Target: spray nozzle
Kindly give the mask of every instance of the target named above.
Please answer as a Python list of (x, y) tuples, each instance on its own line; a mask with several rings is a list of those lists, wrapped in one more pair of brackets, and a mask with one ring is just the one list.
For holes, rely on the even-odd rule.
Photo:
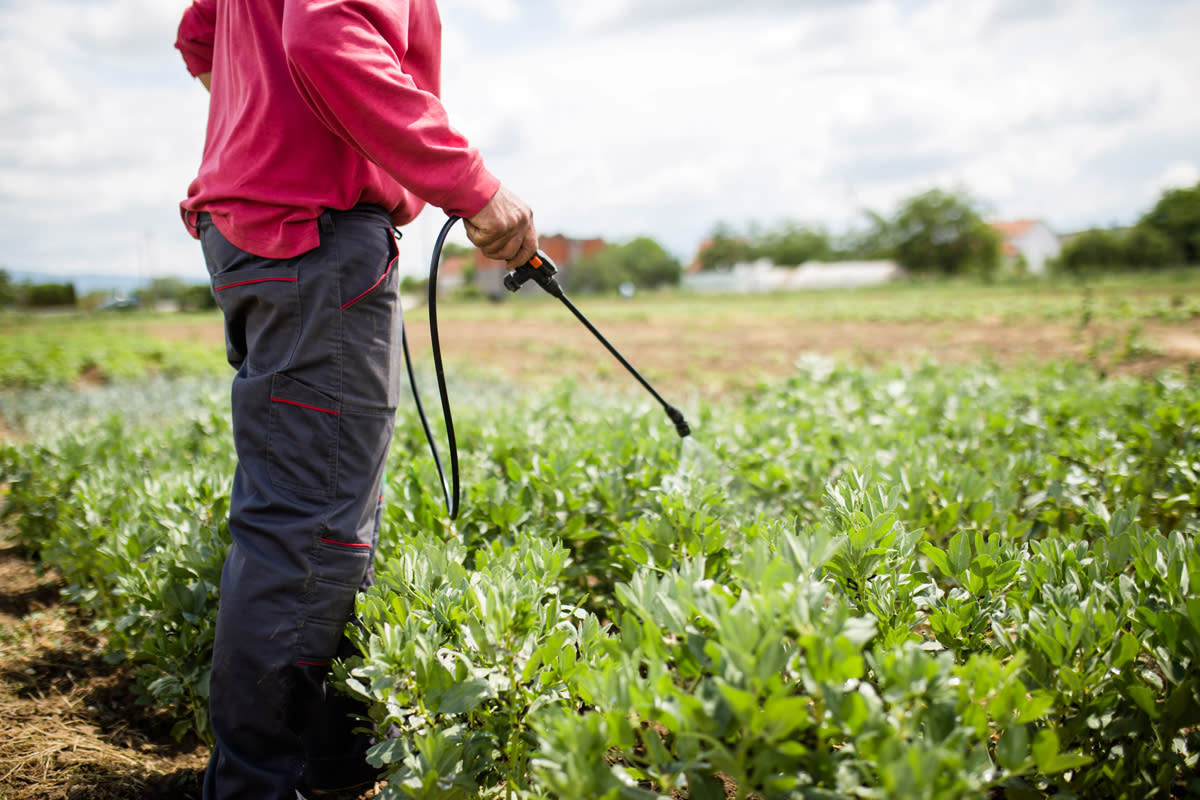
[(506, 288), (511, 292), (516, 292), (531, 279), (537, 282), (546, 292), (559, 299), (597, 338), (628, 371), (658, 400), (675, 426), (678, 435), (682, 438), (689, 436), (691, 432), (690, 427), (679, 410), (665, 401), (644, 378), (613, 346), (566, 296), (554, 276), (558, 271), (554, 263), (540, 249), (528, 262), (507, 273), (503, 281)]
[(536, 282), (548, 293), (556, 297), (563, 297), (563, 291), (553, 276), (557, 273), (557, 269), (553, 262), (540, 249), (529, 261), (506, 274), (503, 281), (505, 288), (512, 292), (516, 292), (527, 282), (532, 279)]
[(678, 408), (671, 405), (667, 404), (664, 407), (668, 416), (674, 424), (677, 432), (680, 438), (684, 438), (691, 434), (689, 425)]

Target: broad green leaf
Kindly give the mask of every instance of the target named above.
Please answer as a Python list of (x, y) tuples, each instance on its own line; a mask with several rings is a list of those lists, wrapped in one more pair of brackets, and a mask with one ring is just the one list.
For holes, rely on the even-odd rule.
[(1033, 758), (1038, 770), (1044, 773), (1049, 772), (1049, 767), (1055, 763), (1059, 755), (1059, 737), (1053, 728), (1044, 728), (1036, 733), (1031, 747)]
[(968, 570), (971, 562), (971, 549), (969, 536), (964, 532), (959, 532), (951, 538), (948, 551), (949, 564), (952, 570), (950, 575), (955, 577), (961, 575)]
[(1051, 693), (1046, 691), (1034, 691), (1022, 702), (1017, 703), (1015, 710), (1015, 721), (1019, 723), (1026, 723), (1033, 722), (1042, 718), (1054, 707), (1055, 699)]
[(1028, 732), (1025, 725), (1014, 725), (1003, 731), (996, 744), (996, 758), (1001, 767), (1012, 772), (1018, 772), (1023, 769), (1030, 755)]
[(923, 542), (920, 546), (921, 551), (934, 565), (937, 569), (947, 576), (953, 575), (950, 565), (948, 555), (942, 550), (935, 545), (929, 542)]
[(433, 709), (435, 712), (449, 714), (462, 714), (470, 712), (489, 696), (490, 690), (488, 681), (480, 677), (459, 681), (443, 693), (437, 708)]
[(1115, 669), (1121, 669), (1135, 659), (1140, 650), (1140, 640), (1131, 633), (1125, 632), (1118, 639), (1116, 646), (1110, 653), (1110, 666)]
[(406, 756), (406, 744), (399, 738), (388, 738), (375, 744), (367, 750), (366, 759), (371, 765), (381, 768), (401, 760)]

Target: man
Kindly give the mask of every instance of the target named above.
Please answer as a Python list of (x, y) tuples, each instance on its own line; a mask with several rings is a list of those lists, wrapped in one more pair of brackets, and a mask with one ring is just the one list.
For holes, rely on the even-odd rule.
[(350, 795), (375, 777), (362, 758), (367, 742), (352, 735), (351, 705), (325, 685), (329, 663), (348, 651), (343, 632), (353, 613), (355, 593), (372, 582), (384, 467), (399, 395), (399, 309), (393, 226), (410, 222), (427, 202), (465, 219), (468, 237), (488, 256), (514, 267), (530, 259), (538, 246), (531, 210), (486, 169), (477, 151), (451, 127), (440, 101), (440, 21), (435, 0), (196, 0), (183, 14), (177, 44), (187, 67), (212, 92), (203, 161), (180, 209), (189, 228), (201, 241), (215, 296), (225, 315), (228, 358), (237, 369), (232, 388), (233, 433), (238, 457), (228, 519), (233, 542), (223, 570), (209, 702), (216, 743), (204, 779), (205, 800), (264, 799)]

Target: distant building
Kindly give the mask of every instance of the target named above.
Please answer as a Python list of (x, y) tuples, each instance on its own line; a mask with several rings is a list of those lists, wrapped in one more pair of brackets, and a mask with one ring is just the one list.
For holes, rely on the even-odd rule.
[[(700, 243), (691, 263), (687, 267), (685, 273), (697, 273), (705, 271), (703, 260), (704, 253), (714, 246), (717, 242), (712, 238), (704, 238)], [(736, 237), (729, 241), (739, 248), (744, 247), (748, 253), (750, 248), (748, 243), (744, 238)]]
[(904, 271), (893, 260), (819, 262), (810, 261), (798, 266), (778, 266), (766, 258), (735, 264), (726, 269), (703, 270), (701, 255), (713, 244), (713, 239), (705, 239), (700, 245), (696, 256), (681, 280), (682, 287), (690, 291), (707, 292), (761, 293), (766, 292), (840, 288), (853, 288), (883, 284), (903, 277)]
[(438, 270), (438, 292), (449, 292), (462, 286), (466, 281), (467, 275), (474, 262), (475, 255), (451, 255), (443, 258)]
[(576, 239), (557, 234), (551, 236), (539, 237), (539, 244), (542, 251), (560, 267), (568, 267), (582, 259), (596, 254), (606, 249), (607, 243), (601, 238)]
[(684, 271), (689, 274), (695, 274), (703, 271), (703, 264), (701, 258), (704, 252), (713, 246), (713, 238), (706, 238), (700, 242), (693, 260)]
[(797, 267), (780, 267), (773, 264), (766, 258), (754, 262), (737, 264), (727, 270), (689, 271), (682, 276), (681, 286), (688, 291), (716, 293), (755, 293), (840, 288), (853, 288), (883, 284), (903, 277), (903, 271), (894, 261), (886, 260), (871, 261), (807, 262)]
[[(598, 253), (607, 248), (607, 243), (601, 238), (577, 239), (558, 234), (547, 236), (539, 236), (539, 247), (554, 263), (559, 270), (558, 280), (567, 289), (570, 285), (570, 267), (582, 259)], [(480, 251), (474, 250), (474, 284), (488, 296), (496, 297), (504, 294), (503, 278), (507, 271), (504, 263), (484, 257)]]
[(1030, 274), (1039, 275), (1045, 273), (1048, 261), (1058, 257), (1061, 251), (1061, 240), (1044, 222), (1038, 220), (1015, 220), (990, 223), (990, 227), (1000, 235), (1002, 252), (1006, 262), (1013, 265), (1022, 261)]

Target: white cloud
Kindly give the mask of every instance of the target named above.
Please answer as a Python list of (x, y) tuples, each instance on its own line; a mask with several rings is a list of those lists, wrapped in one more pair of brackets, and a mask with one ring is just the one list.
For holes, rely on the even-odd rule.
[[(444, 0), (444, 93), (454, 123), (480, 147), (493, 170), (534, 206), (540, 231), (618, 238), (654, 234), (685, 259), (718, 220), (741, 224), (793, 218), (840, 227), (855, 222), (864, 206), (888, 214), (904, 196), (936, 186), (964, 186), (999, 216), (1042, 216), (1059, 230), (1135, 220), (1166, 186), (1194, 182), (1200, 158), (1200, 103), (1195, 103), (1200, 3), (1158, 0), (1143, 9), (1113, 0), (1058, 0), (1050, 2), (915, 0), (750, 0), (736, 4), (711, 0), (583, 3), (572, 0)], [(80, 271), (125, 269), (133, 257), (156, 262), (165, 270), (203, 274), (199, 252), (178, 221), (175, 207), (195, 171), (202, 141), (206, 101), (171, 46), (184, 0), (46, 0), (0, 9), (0, 70), (8, 83), (0, 99), (0, 263), (22, 269), (54, 264)], [(410, 231), (403, 251), (410, 271), (422, 271), (441, 215), (433, 209)]]
[(178, 0), (110, 0), (102, 3), (90, 3), (73, 12), (64, 9), (56, 16), (60, 26), (65, 19), (68, 35), (89, 53), (125, 60), (141, 57), (154, 58), (173, 42), (173, 38), (164, 42), (163, 32), (173, 32), (178, 24), (182, 10), (189, 3)]
[(0, 72), (18, 77), (0, 101), (0, 262), (12, 268), (67, 273), (116, 272), (137, 269), (139, 243), (152, 238), (161, 242), (154, 270), (197, 273), (197, 253), (180, 225), (175, 209), (198, 162), (204, 127), (204, 99), (193, 93), (173, 43), (182, 2), (166, 3), (143, 0), (117, 0), (107, 3), (38, 3), (0, 13)]
[(515, 0), (446, 0), (439, 4), (443, 16), (460, 14), (469, 15), (481, 15), (486, 21), (503, 23), (513, 21), (519, 17), (521, 12)]
[(1170, 164), (1148, 184), (1146, 193), (1156, 196), (1164, 192), (1175, 189), (1190, 188), (1200, 184), (1200, 167), (1197, 162), (1189, 161), (1177, 161)]
[(553, 0), (556, 10), (571, 30), (578, 32), (592, 32), (643, 27), (664, 23), (704, 19), (759, 18), (771, 20), (815, 12), (830, 8), (838, 8), (844, 11), (869, 0), (742, 0), (734, 4), (724, 0), (613, 0), (601, 3), (589, 3), (578, 0)]

